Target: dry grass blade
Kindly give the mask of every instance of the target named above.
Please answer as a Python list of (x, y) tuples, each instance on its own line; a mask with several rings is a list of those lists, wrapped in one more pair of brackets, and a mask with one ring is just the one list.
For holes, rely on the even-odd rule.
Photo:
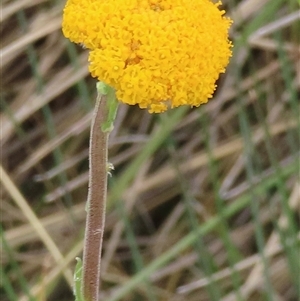
[[(123, 292), (118, 298), (123, 301), (139, 300), (164, 301), (275, 300), (294, 301), (300, 298), (300, 289), (295, 280), (299, 275), (299, 193), (299, 115), (300, 75), (299, 6), (296, 1), (274, 0), (223, 0), (223, 7), (234, 20), (231, 36), (235, 46), (230, 66), (218, 81), (218, 88), (213, 98), (207, 105), (185, 111), (176, 110), (161, 116), (151, 115), (134, 107), (121, 105), (109, 146), (109, 159), (116, 167), (109, 181), (109, 198), (103, 257), (102, 290), (100, 300), (114, 300), (117, 292)], [(0, 299), (6, 301), (28, 300), (73, 301), (72, 276), (76, 255), (81, 257), (88, 175), (88, 147), (90, 119), (96, 95), (95, 82), (88, 73), (86, 50), (68, 43), (61, 33), (62, 2), (43, 0), (3, 0), (1, 4), (1, 138), (1, 213), (2, 262)]]
[[(0, 164), (0, 173), (1, 177), (0, 178), (3, 185), (6, 189), (9, 194), (16, 203), (26, 217), (27, 218), (40, 239), (45, 245), (50, 253), (56, 261), (58, 265), (62, 265), (65, 260), (56, 244), (52, 240), (48, 233), (42, 225), (39, 220), (30, 207), (27, 202), (12, 181), (9, 176)], [(70, 269), (66, 269), (64, 272), (65, 277), (71, 288), (73, 284), (73, 278), (72, 273)]]

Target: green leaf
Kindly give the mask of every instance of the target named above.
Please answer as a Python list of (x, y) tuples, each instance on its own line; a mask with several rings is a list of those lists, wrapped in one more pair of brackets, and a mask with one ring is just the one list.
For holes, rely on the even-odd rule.
[(81, 289), (82, 279), (82, 260), (78, 257), (76, 257), (76, 259), (77, 263), (75, 267), (74, 278), (74, 291), (75, 301), (84, 301)]

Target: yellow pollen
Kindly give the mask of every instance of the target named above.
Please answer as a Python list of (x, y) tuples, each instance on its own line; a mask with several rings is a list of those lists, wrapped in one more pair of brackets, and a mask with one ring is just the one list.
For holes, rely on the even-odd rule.
[(114, 88), (119, 101), (132, 105), (138, 104), (142, 108), (146, 108), (152, 113), (162, 112), (181, 105), (198, 106), (206, 102), (211, 98), (216, 87), (215, 83), (220, 74), (224, 72), (230, 58), (232, 45), (228, 38), (228, 30), (232, 21), (224, 15), (226, 11), (218, 9), (222, 2), (215, 4), (209, 0), (108, 0), (104, 1), (94, 0), (68, 0), (64, 10), (62, 27), (64, 35), (73, 42), (84, 45), (89, 51), (89, 69), (92, 76)]

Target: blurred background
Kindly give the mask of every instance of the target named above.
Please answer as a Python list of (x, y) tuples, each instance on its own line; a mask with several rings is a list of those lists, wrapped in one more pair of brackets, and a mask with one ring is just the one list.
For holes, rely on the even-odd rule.
[[(220, 77), (214, 98), (206, 105), (196, 108), (179, 108), (162, 115), (152, 115), (135, 107), (120, 105), (115, 127), (110, 137), (109, 158), (116, 168), (109, 180), (108, 206), (103, 255), (101, 300), (155, 301), (252, 300), (297, 301), (300, 295), (299, 203), (299, 138), (300, 46), (299, 42), (300, 22), (299, 3), (295, 0), (223, 0), (223, 6), (234, 21), (230, 35), (234, 43), (234, 53), (226, 73)], [(0, 299), (4, 301), (73, 301), (72, 289), (75, 257), (82, 256), (88, 174), (88, 148), (90, 121), (96, 95), (95, 82), (87, 72), (87, 51), (65, 39), (61, 32), (61, 18), (64, 1), (52, 0), (1, 0), (1, 276)]]

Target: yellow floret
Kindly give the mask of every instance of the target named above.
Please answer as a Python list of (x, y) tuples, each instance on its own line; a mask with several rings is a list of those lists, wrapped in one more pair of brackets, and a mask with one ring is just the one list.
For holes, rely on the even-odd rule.
[(90, 50), (89, 59), (89, 69), (92, 75), (115, 89), (119, 101), (132, 105), (137, 104), (142, 108), (146, 108), (151, 112), (162, 112), (170, 108), (177, 107), (183, 105), (197, 106), (208, 101), (216, 88), (215, 83), (220, 73), (224, 72), (231, 55), (231, 43), (228, 39), (228, 30), (231, 23), (230, 19), (224, 17), (224, 11), (219, 10), (220, 3), (214, 4), (208, 0), (68, 0), (64, 10), (63, 23), (63, 34), (73, 42), (83, 44)]

